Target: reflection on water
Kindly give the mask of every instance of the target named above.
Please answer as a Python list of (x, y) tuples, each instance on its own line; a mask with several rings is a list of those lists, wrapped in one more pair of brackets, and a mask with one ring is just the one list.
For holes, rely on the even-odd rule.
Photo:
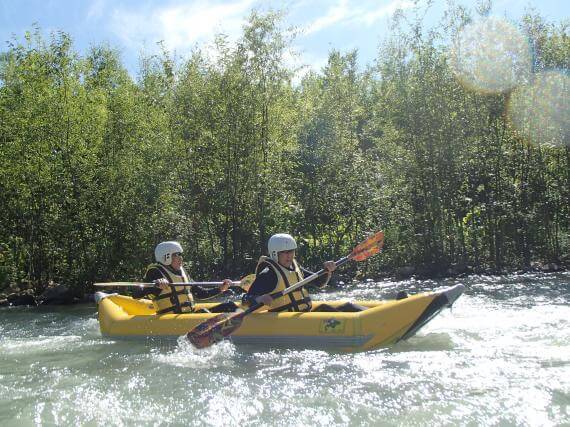
[(0, 423), (7, 425), (33, 424), (152, 425), (158, 424), (255, 425), (261, 424), (288, 425), (292, 422), (309, 425), (437, 425), (564, 425), (570, 422), (570, 274), (517, 274), (500, 278), (484, 276), (442, 281), (372, 282), (345, 285), (317, 294), (316, 298), (337, 299), (378, 299), (402, 289), (412, 293), (463, 282), (469, 288), (452, 309), (444, 311), (414, 337), (390, 348), (355, 354), (330, 353), (325, 351), (266, 348), (251, 346), (237, 347), (228, 341), (204, 350), (196, 350), (182, 338), (177, 341), (121, 341), (100, 337), (94, 305), (38, 309), (10, 308), (0, 309)]

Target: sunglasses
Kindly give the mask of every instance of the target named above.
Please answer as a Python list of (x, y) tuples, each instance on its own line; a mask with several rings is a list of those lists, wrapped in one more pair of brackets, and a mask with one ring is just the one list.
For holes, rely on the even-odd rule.
[(182, 253), (180, 252), (176, 252), (178, 253), (173, 253), (172, 256), (175, 256), (182, 257)]

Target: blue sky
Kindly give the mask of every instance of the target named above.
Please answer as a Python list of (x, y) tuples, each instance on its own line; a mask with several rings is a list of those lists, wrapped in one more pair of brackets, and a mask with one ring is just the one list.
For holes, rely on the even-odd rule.
[[(297, 26), (304, 32), (295, 40), (295, 48), (300, 54), (300, 62), (317, 69), (326, 63), (328, 52), (333, 48), (343, 51), (358, 48), (361, 65), (373, 62), (379, 42), (386, 36), (388, 19), (396, 8), (409, 9), (415, 0), (290, 0), (286, 1), (228, 0), (0, 0), (0, 41), (2, 45), (14, 35), (21, 40), (25, 31), (31, 29), (33, 23), (37, 23), (45, 34), (53, 30), (63, 30), (71, 35), (78, 50), (83, 54), (90, 46), (106, 42), (120, 50), (123, 62), (133, 76), (138, 68), (138, 58), (142, 52), (150, 53), (156, 51), (156, 42), (163, 40), (168, 49), (183, 57), (196, 45), (205, 46), (216, 32), (222, 31), (233, 39), (239, 36), (244, 20), (252, 9), (265, 10), (269, 8), (287, 10), (286, 23)], [(530, 6), (552, 22), (569, 17), (570, 0), (494, 0), (491, 14), (517, 20)], [(436, 24), (446, 6), (446, 0), (433, 0), (434, 5), (427, 19), (429, 23)], [(476, 1), (464, 0), (455, 0), (459, 3), (473, 9)]]

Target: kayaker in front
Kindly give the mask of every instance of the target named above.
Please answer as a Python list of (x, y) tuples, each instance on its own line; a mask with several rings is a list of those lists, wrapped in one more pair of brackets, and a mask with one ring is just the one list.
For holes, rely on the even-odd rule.
[[(232, 282), (230, 279), (225, 279), (218, 289), (206, 289), (199, 286), (174, 286), (178, 283), (187, 283), (191, 281), (183, 265), (183, 249), (179, 242), (173, 241), (166, 241), (158, 244), (155, 249), (155, 258), (156, 262), (148, 266), (143, 281), (156, 283), (156, 287), (139, 288), (134, 291), (134, 298), (140, 298), (147, 297), (151, 299), (157, 314), (172, 313), (178, 314), (195, 312), (194, 298), (203, 300), (215, 297), (227, 291)], [(233, 302), (225, 302), (210, 308), (208, 312), (233, 312), (239, 307)]]

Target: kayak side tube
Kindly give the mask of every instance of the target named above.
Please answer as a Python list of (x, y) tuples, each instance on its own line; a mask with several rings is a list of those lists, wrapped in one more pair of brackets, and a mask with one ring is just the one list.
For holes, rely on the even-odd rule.
[[(396, 300), (372, 301), (355, 301), (359, 304), (369, 307), (366, 311), (353, 313), (339, 312), (281, 313), (257, 313), (244, 319), (244, 323), (230, 338), (237, 344), (272, 345), (311, 348), (320, 348), (339, 349), (343, 351), (363, 351), (388, 346), (412, 336), (444, 308), (451, 305), (461, 294), (464, 289), (463, 285), (457, 285), (451, 288), (433, 292), (423, 293)], [(327, 302), (330, 306), (340, 304)]]

